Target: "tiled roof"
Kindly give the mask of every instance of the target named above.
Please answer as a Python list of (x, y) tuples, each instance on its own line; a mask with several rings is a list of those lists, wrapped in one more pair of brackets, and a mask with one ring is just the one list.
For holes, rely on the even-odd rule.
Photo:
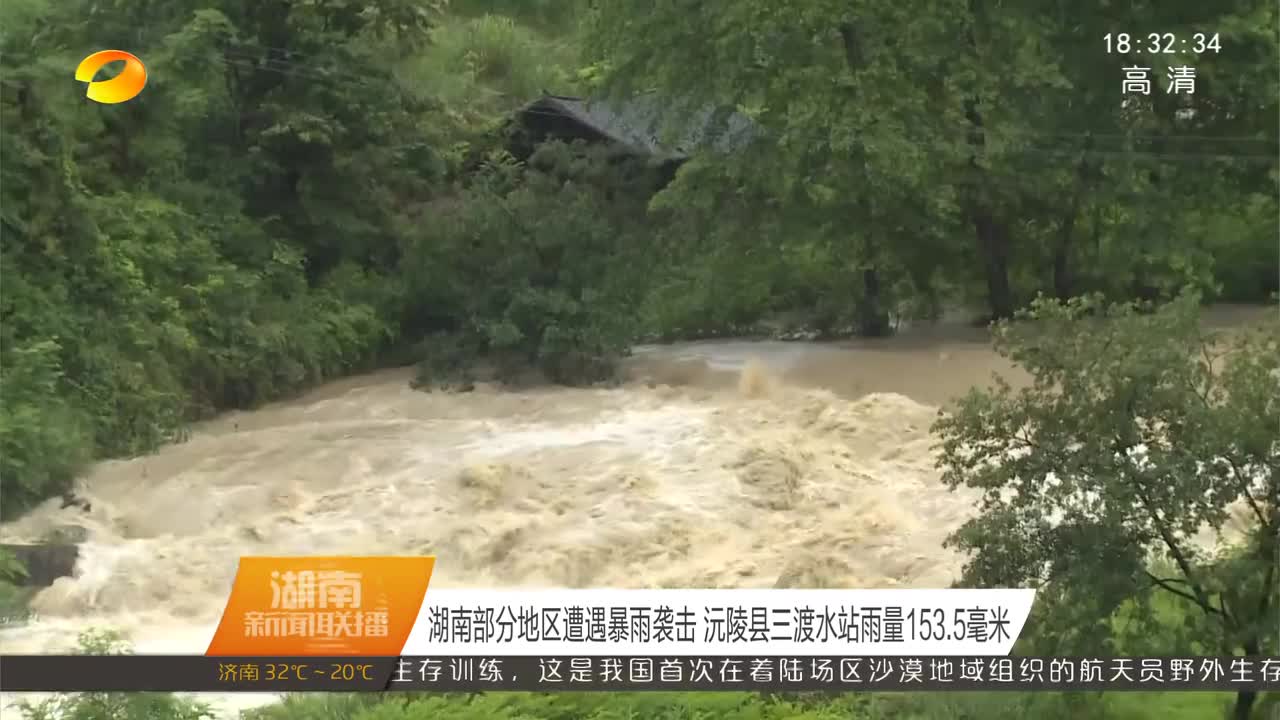
[(694, 113), (691, 119), (682, 122), (671, 118), (672, 114), (654, 94), (640, 96), (625, 103), (552, 95), (547, 95), (525, 107), (522, 112), (532, 114), (546, 113), (566, 117), (607, 137), (611, 140), (646, 154), (661, 156), (686, 157), (701, 150), (727, 152), (744, 146), (753, 137), (755, 126), (749, 118), (737, 111), (723, 111), (707, 106)]

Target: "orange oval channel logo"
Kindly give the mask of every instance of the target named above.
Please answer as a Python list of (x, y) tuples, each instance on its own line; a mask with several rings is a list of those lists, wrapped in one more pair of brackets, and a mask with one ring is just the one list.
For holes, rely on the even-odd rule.
[[(89, 99), (102, 104), (116, 104), (128, 101), (139, 95), (147, 83), (147, 71), (142, 62), (133, 54), (119, 50), (103, 50), (92, 54), (80, 62), (75, 74), (76, 81), (88, 83), (86, 95)], [(93, 81), (96, 74), (107, 64), (121, 60), (125, 61), (125, 68), (116, 76), (104, 81)]]

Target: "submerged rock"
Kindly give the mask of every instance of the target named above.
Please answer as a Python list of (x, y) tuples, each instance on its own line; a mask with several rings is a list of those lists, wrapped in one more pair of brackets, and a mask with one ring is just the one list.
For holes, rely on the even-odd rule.
[(0, 549), (13, 555), (27, 571), (26, 577), (19, 580), (18, 584), (31, 587), (47, 587), (59, 578), (72, 575), (79, 555), (79, 547), (73, 544), (2, 544)]

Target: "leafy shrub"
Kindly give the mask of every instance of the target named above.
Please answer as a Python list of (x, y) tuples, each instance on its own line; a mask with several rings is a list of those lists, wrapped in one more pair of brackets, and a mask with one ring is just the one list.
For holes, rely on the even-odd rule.
[(501, 376), (518, 376), (522, 368), (536, 368), (553, 381), (569, 384), (596, 382), (611, 375), (614, 359), (626, 350), (637, 324), (634, 310), (639, 278), (630, 264), (643, 251), (644, 193), (629, 190), (601, 157), (562, 146), (547, 147), (526, 168), (502, 156), (494, 157), (482, 176), (410, 246), (405, 259), (409, 307), (463, 318), (451, 346), (435, 348), (426, 373), (457, 369), (467, 362), (458, 353), (484, 355), (498, 364)]
[[(211, 720), (215, 717), (211, 708), (204, 704), (181, 698), (168, 693), (102, 692), (62, 694), (40, 702), (19, 701), (18, 708), (25, 720)], [(89, 655), (115, 655), (130, 654), (129, 646), (118, 633), (108, 630), (89, 630), (80, 635), (75, 653)]]
[(82, 464), (88, 459), (92, 446), (85, 416), (76, 410), (61, 391), (62, 376), (59, 344), (53, 340), (42, 340), (15, 347), (6, 341), (0, 351), (0, 398), (0, 479), (0, 510), (6, 518), (15, 515), (38, 501), (67, 489)]
[(531, 101), (547, 90), (562, 92), (568, 78), (563, 69), (572, 59), (569, 50), (503, 15), (484, 14), (479, 16), (447, 22), (433, 33), (433, 44), (425, 53), (413, 61), (409, 72), (437, 97), (455, 107), (476, 110), (505, 109)]

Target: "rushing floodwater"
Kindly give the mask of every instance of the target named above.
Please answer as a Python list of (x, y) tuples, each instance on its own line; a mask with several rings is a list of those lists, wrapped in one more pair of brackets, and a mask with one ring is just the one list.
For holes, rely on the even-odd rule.
[[(425, 393), (409, 389), (410, 371), (389, 371), (331, 384), (292, 402), (225, 416), (198, 428), (191, 440), (146, 457), (98, 464), (82, 481), (82, 494), (93, 503), (89, 514), (51, 502), (0, 530), (5, 541), (33, 541), (71, 525), (87, 532), (76, 577), (61, 579), (34, 599), (37, 622), (0, 631), (0, 652), (64, 652), (84, 627), (112, 627), (125, 631), (139, 652), (203, 653), (213, 632), (240, 556), (268, 554), (436, 554), (435, 587), (491, 586), (728, 587), (934, 587), (949, 584), (960, 563), (939, 543), (968, 516), (972, 499), (939, 485), (928, 432), (940, 404), (997, 373), (1019, 379), (989, 348), (983, 331), (950, 326), (920, 330), (893, 339), (832, 344), (722, 341), (639, 348), (631, 364), (632, 381), (616, 389), (506, 391), (483, 387), (466, 394)], [(1215, 310), (1213, 321), (1232, 324), (1264, 311)], [(214, 698), (228, 708), (263, 702), (263, 697)]]

